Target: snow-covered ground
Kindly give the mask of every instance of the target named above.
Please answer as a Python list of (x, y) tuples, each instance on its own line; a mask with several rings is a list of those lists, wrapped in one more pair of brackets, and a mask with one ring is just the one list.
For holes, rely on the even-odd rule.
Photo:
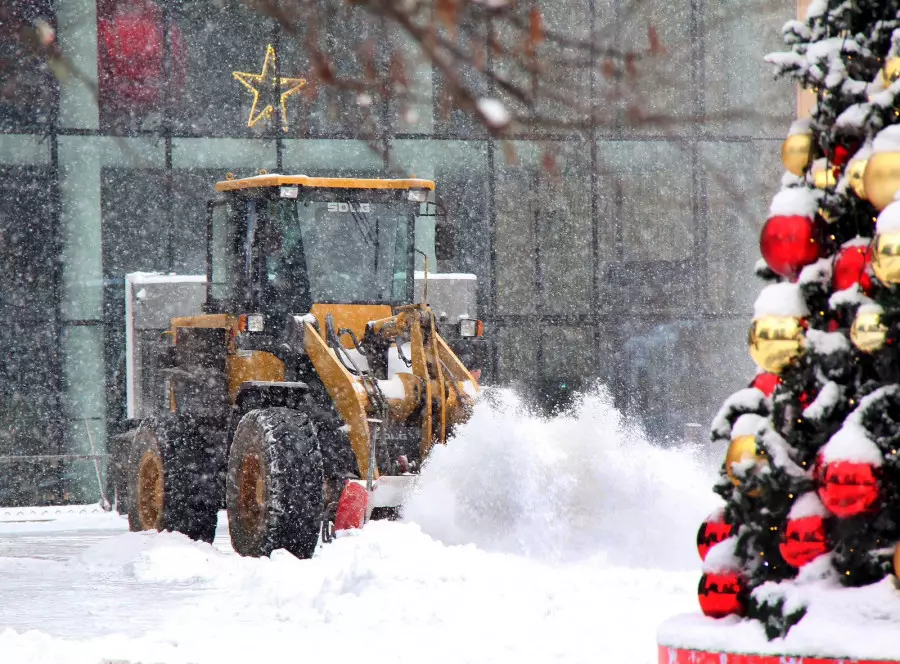
[(473, 418), (449, 445), (436, 450), (408, 504), (404, 522), (375, 522), (320, 549), (312, 560), (300, 561), (278, 551), (269, 559), (245, 559), (232, 553), (222, 513), (216, 542), (210, 547), (171, 533), (129, 533), (123, 518), (90, 507), (0, 510), (0, 662), (96, 663), (101, 661), (154, 662), (294, 662), (320, 658), (382, 662), (442, 662), (655, 664), (657, 626), (674, 614), (695, 611), (699, 567), (694, 540), (698, 524), (718, 502), (710, 490), (716, 460), (706, 463), (698, 450), (667, 450), (650, 444), (640, 431), (625, 425), (603, 394), (592, 395), (570, 413), (547, 421), (529, 415), (515, 396), (503, 391), (479, 406)]

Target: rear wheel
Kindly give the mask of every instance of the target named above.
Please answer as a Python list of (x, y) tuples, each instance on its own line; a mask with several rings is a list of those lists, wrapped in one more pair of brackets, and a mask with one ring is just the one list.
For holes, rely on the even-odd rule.
[(235, 551), (244, 556), (265, 556), (282, 547), (299, 558), (311, 558), (314, 552), (322, 525), (324, 479), (321, 455), (315, 429), (307, 414), (286, 408), (265, 408), (251, 411), (242, 418), (237, 427), (229, 454), (226, 484), (226, 502), (231, 540)]
[(127, 510), (130, 530), (166, 530), (180, 532), (193, 539), (212, 542), (215, 535), (219, 495), (214, 456), (195, 428), (177, 417), (144, 419), (133, 437), (126, 470), (127, 495)]

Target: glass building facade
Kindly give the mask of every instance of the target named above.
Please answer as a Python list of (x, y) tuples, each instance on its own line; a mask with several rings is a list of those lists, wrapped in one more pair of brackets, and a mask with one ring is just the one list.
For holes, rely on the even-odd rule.
[[(12, 460), (7, 457), (104, 452), (108, 430), (124, 415), (124, 274), (137, 270), (197, 274), (205, 271), (205, 203), (227, 171), (239, 176), (268, 172), (370, 176), (413, 175), (437, 180), (437, 200), (456, 229), (456, 261), (440, 267), (478, 276), (479, 315), (495, 342), (494, 383), (516, 385), (547, 406), (563, 400), (568, 392), (602, 381), (622, 410), (640, 419), (654, 437), (680, 439), (687, 422), (707, 424), (724, 396), (747, 383), (755, 372), (746, 351), (746, 330), (759, 284), (753, 279), (758, 234), (780, 175), (779, 148), (796, 107), (791, 88), (773, 81), (762, 55), (780, 47), (780, 26), (796, 12), (792, 4), (681, 0), (628, 7), (618, 0), (559, 0), (544, 6), (546, 28), (577, 37), (595, 37), (623, 49), (645, 49), (648, 24), (655, 27), (668, 53), (646, 68), (641, 90), (643, 109), (682, 121), (634, 126), (626, 111), (608, 102), (611, 83), (598, 66), (571, 74), (588, 77), (599, 122), (587, 132), (530, 131), (493, 139), (448, 98), (440, 73), (421, 60), (404, 72), (416, 103), (403, 109), (386, 103), (364, 114), (354, 92), (310, 84), (286, 100), (288, 132), (265, 119), (248, 127), (253, 97), (232, 72), (260, 72), (268, 44), (277, 50), (280, 76), (304, 77), (312, 66), (304, 42), (235, 0), (7, 0), (0, 9), (0, 32), (16, 29), (17, 22), (47, 21), (74, 73), (61, 77), (15, 39), (1, 39), (0, 91), (0, 455), (0, 504), (96, 500), (94, 467), (86, 461)], [(386, 40), (403, 41), (381, 22), (342, 3), (324, 2), (317, 22), (339, 75), (352, 76), (364, 68), (358, 44), (374, 44), (378, 66), (389, 66), (377, 48)], [(371, 145), (372, 122), (390, 149), (387, 157)], [(427, 221), (420, 228), (428, 246)]]

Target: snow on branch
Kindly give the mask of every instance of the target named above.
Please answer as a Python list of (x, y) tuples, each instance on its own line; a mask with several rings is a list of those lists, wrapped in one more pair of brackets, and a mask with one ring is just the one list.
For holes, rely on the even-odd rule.
[(803, 317), (808, 316), (809, 312), (802, 296), (800, 286), (793, 283), (782, 282), (766, 286), (760, 292), (754, 305), (754, 317), (771, 316), (788, 316)]
[(813, 217), (818, 210), (823, 191), (807, 187), (790, 187), (782, 190), (774, 196), (770, 208), (770, 215), (791, 216), (795, 215)]
[(754, 413), (758, 415), (767, 415), (769, 411), (768, 399), (763, 392), (756, 388), (745, 388), (734, 393), (725, 401), (712, 421), (711, 430), (712, 436), (716, 439), (730, 440), (732, 436), (732, 429), (738, 418), (748, 413)]

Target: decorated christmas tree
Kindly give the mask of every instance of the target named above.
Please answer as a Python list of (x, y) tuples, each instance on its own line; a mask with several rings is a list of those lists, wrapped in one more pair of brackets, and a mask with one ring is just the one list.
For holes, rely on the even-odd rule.
[(813, 0), (804, 21), (790, 21), (783, 30), (787, 50), (767, 56), (778, 76), (789, 78), (816, 95), (810, 117), (793, 123), (781, 151), (786, 170), (761, 233), (757, 275), (767, 283), (759, 294), (749, 332), (750, 353), (760, 369), (747, 388), (729, 396), (712, 424), (712, 439), (727, 451), (715, 490), (725, 501), (724, 509), (710, 516), (698, 532), (698, 547), (705, 564), (698, 597), (707, 616), (743, 615), (761, 622), (769, 639), (785, 635), (807, 612), (810, 594), (792, 591), (815, 581), (853, 587), (874, 584), (897, 570), (900, 535), (900, 201), (894, 202), (900, 183), (900, 0)]

